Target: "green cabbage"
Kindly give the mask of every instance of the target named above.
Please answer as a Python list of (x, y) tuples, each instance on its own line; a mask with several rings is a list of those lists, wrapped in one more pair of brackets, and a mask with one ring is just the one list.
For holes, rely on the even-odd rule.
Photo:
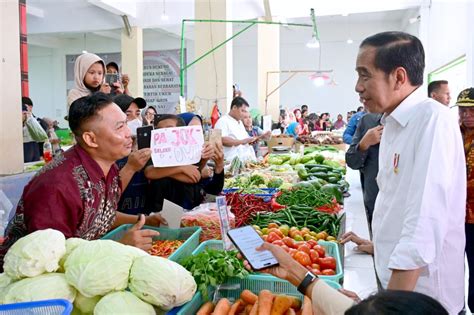
[(66, 252), (60, 260), (59, 263), (60, 267), (59, 271), (64, 272), (64, 265), (66, 260), (72, 252), (75, 249), (80, 245), (81, 245), (88, 242), (89, 241), (79, 238), (70, 238), (66, 240)]
[(64, 235), (61, 232), (51, 229), (42, 230), (36, 231), (20, 239), (13, 244), (5, 256), (4, 261), (4, 270), (6, 274), (14, 280), (29, 277), (34, 277), (42, 274), (46, 272), (53, 272), (58, 270), (60, 258), (66, 253), (66, 244)]
[(97, 304), (94, 310), (94, 315), (126, 314), (154, 315), (155, 315), (155, 311), (153, 306), (141, 300), (133, 294), (129, 292), (124, 291), (122, 292), (117, 292), (111, 293), (103, 297)]
[(100, 296), (90, 297), (86, 297), (81, 294), (78, 292), (74, 301), (74, 307), (78, 310), (83, 314), (92, 314), (97, 303), (99, 302), (102, 297)]
[(59, 273), (48, 273), (32, 278), (27, 278), (13, 283), (6, 288), (3, 292), (3, 304), (25, 302), (53, 299), (65, 299), (73, 302), (76, 295), (76, 290), (68, 284), (64, 275)]
[(4, 273), (0, 273), (0, 304), (3, 304), (4, 291), (13, 281), (9, 276)]
[(130, 272), (130, 277), (129, 290), (141, 299), (147, 302), (157, 306), (164, 310), (168, 310), (181, 305), (191, 300), (196, 291), (197, 286), (195, 281), (190, 272), (180, 265), (170, 260), (154, 256), (146, 256), (135, 259)]
[(132, 251), (127, 247), (117, 242), (110, 240), (97, 240), (90, 241), (79, 246), (70, 254), (65, 263), (66, 277), (67, 281), (72, 285), (85, 297), (103, 296), (112, 291), (121, 291), (126, 289), (130, 270), (133, 260), (136, 256), (136, 251)]

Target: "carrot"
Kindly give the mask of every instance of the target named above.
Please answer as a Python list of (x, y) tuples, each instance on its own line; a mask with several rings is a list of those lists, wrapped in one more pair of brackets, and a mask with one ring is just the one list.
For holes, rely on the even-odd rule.
[(293, 308), (289, 308), (284, 314), (285, 315), (296, 315), (296, 313), (294, 309)]
[(240, 313), (244, 308), (244, 301), (240, 299), (238, 299), (232, 306), (228, 314), (231, 315), (236, 315)]
[(277, 295), (274, 300), (271, 309), (271, 315), (284, 315), (284, 314), (291, 306), (293, 302), (293, 299), (287, 296), (283, 295)]
[(249, 313), (249, 315), (260, 315), (260, 313), (258, 313), (258, 309), (259, 301), (257, 301), (252, 307)]
[(304, 300), (303, 305), (301, 311), (301, 315), (311, 315), (313, 314), (311, 300), (306, 296), (304, 296)]
[(272, 304), (273, 300), (273, 294), (268, 290), (261, 290), (258, 296), (258, 315), (270, 315), (271, 313)]
[(210, 315), (214, 309), (214, 304), (210, 301), (205, 303), (200, 307), (200, 308), (196, 314), (199, 315)]
[(249, 290), (245, 289), (247, 290), (243, 290), (240, 296), (240, 297), (245, 303), (253, 305), (254, 304), (255, 304), (258, 298), (254, 293)]
[(288, 296), (288, 297), (293, 300), (292, 301), (291, 308), (296, 309), (294, 310), (299, 310), (301, 308), (302, 304), (301, 300), (299, 298), (292, 296)]
[(231, 308), (231, 306), (230, 302), (227, 298), (223, 298), (221, 299), (220, 299), (216, 305), (216, 306), (213, 313), (211, 314), (216, 315), (227, 315), (229, 312)]

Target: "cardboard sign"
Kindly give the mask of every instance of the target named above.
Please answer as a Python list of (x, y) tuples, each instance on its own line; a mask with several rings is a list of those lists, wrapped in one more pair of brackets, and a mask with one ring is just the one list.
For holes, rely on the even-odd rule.
[(165, 220), (167, 221), (169, 229), (170, 228), (180, 228), (181, 219), (184, 213), (184, 212), (183, 208), (171, 202), (166, 199), (164, 199), (162, 211), (160, 213)]
[(230, 228), (230, 224), (226, 200), (225, 196), (220, 196), (216, 197), (216, 202), (218, 210), (220, 220), (221, 234), (225, 250), (230, 250), (233, 246), (227, 234)]
[(181, 127), (157, 129), (153, 130), (151, 136), (151, 147), (152, 153), (151, 158), (155, 167), (166, 167), (186, 165), (191, 165), (199, 162), (201, 158), (201, 154), (204, 141), (203, 132), (201, 126), (189, 126), (185, 127)]

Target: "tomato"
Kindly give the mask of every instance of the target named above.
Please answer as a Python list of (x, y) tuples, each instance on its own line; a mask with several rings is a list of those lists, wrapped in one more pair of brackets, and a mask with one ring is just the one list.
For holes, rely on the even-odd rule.
[(279, 246), (282, 248), (288, 253), (289, 251), (289, 247), (283, 244), (284, 245)]
[(290, 229), (288, 225), (283, 225), (279, 227), (280, 232), (281, 231), (284, 236), (287, 236), (289, 232)]
[(310, 254), (310, 258), (313, 263), (317, 263), (319, 259), (319, 255), (317, 251), (313, 249), (311, 249), (309, 253)]
[(283, 242), (282, 240), (276, 240), (271, 243), (277, 246), (281, 246), (280, 247), (285, 244)]
[(310, 231), (307, 227), (303, 227), (301, 230), (302, 234), (305, 235), (310, 233)]
[(310, 252), (310, 248), (307, 246), (309, 245), (303, 244), (299, 246), (298, 249), (300, 251), (302, 251), (308, 254), (309, 256)]
[(314, 246), (318, 245), (317, 241), (313, 239), (308, 241), (307, 240), (307, 244), (310, 248), (314, 248)]
[(321, 271), (322, 275), (330, 276), (335, 275), (335, 271), (332, 269), (325, 269)]
[(312, 269), (315, 269), (320, 270), (320, 268), (319, 264), (314, 263), (311, 265)]
[(306, 266), (310, 265), (311, 264), (311, 260), (308, 254), (304, 252), (298, 250), (294, 257), (294, 259), (300, 263), (301, 265)]
[(321, 232), (317, 234), (317, 238), (320, 239), (324, 240), (328, 237), (328, 233), (326, 231), (322, 231), (324, 232)]
[(322, 272), (318, 269), (312, 269), (312, 273), (316, 275), (322, 275)]
[(270, 223), (269, 225), (268, 223), (268, 229), (277, 228), (279, 227), (278, 224), (274, 223)]
[(331, 269), (335, 270), (336, 268), (336, 261), (334, 257), (333, 257), (327, 256), (329, 257), (321, 258), (319, 260), (319, 264), (322, 270), (323, 269)]
[(317, 245), (312, 248), (317, 251), (320, 258), (326, 257), (325, 256), (325, 248), (320, 245)]
[(293, 257), (297, 252), (297, 250), (292, 248), (289, 248), (289, 254)]
[(269, 234), (273, 232), (274, 233), (275, 233), (281, 238), (285, 237), (284, 236), (282, 232), (277, 228), (271, 228), (267, 231), (269, 231)]
[(264, 241), (266, 241), (268, 237), (268, 235), (265, 235), (261, 236)]
[(275, 241), (283, 239), (280, 236), (273, 232), (270, 232), (268, 235), (267, 239), (266, 240), (267, 242), (272, 243)]
[(282, 238), (283, 243), (290, 248), (296, 248), (296, 246), (295, 242), (292, 238), (288, 237), (283, 237), (285, 238)]
[(300, 235), (298, 234), (293, 237), (295, 241), (304, 241), (304, 238)]

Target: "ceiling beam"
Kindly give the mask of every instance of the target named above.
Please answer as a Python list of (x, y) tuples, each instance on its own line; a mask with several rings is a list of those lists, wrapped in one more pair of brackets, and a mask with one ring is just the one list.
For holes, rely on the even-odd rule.
[(269, 0), (263, 0), (264, 4), (265, 15), (265, 19), (267, 22), (271, 22), (272, 20), (271, 8), (270, 5)]
[(128, 1), (101, 0), (88, 0), (88, 2), (111, 13), (115, 15), (120, 15), (118, 16), (126, 15), (135, 18), (137, 17), (137, 7), (136, 2)]
[(26, 11), (28, 15), (40, 18), (44, 18), (44, 10), (37, 7), (33, 6), (29, 4), (27, 4), (26, 7)]

